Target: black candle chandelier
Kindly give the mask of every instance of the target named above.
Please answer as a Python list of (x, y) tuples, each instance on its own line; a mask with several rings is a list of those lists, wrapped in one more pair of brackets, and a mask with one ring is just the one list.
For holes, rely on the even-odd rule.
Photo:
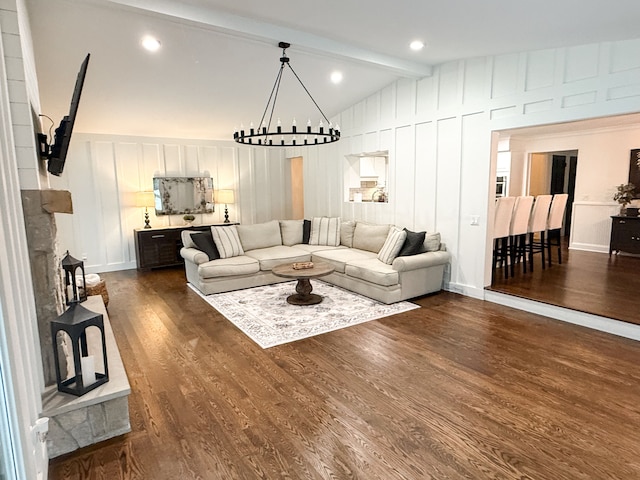
[[(316, 145), (333, 143), (340, 139), (340, 131), (338, 125), (333, 126), (289, 63), (289, 59), (286, 55), (286, 49), (290, 47), (290, 43), (280, 42), (278, 46), (282, 49), (281, 65), (265, 109), (257, 129), (252, 123), (247, 131), (242, 127), (234, 132), (234, 140), (238, 143), (259, 146), (271, 146), (278, 147), (285, 146)], [(321, 120), (317, 128), (313, 130), (310, 119), (305, 128), (298, 129), (294, 118), (290, 131), (284, 130), (278, 118), (275, 131), (270, 130), (282, 76), (285, 65), (289, 68), (320, 113), (326, 124)], [(269, 111), (268, 121), (265, 119)], [(270, 104), (271, 108), (269, 113)]]

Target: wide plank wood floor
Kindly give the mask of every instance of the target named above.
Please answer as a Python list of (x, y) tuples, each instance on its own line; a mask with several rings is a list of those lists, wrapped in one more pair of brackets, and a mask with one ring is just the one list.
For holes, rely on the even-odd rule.
[(501, 273), (495, 274), (490, 289), (499, 292), (522, 297), (554, 305), (640, 325), (640, 296), (635, 293), (640, 291), (640, 256), (619, 255), (573, 250), (567, 249), (567, 240), (563, 239), (562, 265), (557, 263), (557, 248), (552, 251), (552, 267), (542, 270), (540, 254), (535, 255), (534, 271), (523, 273), (522, 264), (515, 265), (515, 276), (505, 279)]
[(110, 296), (109, 315), (131, 385), (130, 408), (132, 432), (50, 461), (49, 479), (380, 479), (640, 479), (640, 343), (447, 292), (417, 299), (420, 309), (266, 350), (260, 348), (188, 288), (180, 268), (141, 273), (132, 270), (104, 274)]

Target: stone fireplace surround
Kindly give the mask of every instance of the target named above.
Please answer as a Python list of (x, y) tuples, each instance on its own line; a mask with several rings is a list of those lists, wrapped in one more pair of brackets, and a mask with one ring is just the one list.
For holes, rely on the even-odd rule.
[[(102, 297), (98, 295), (89, 297), (83, 306), (103, 315), (104, 319), (109, 375), (109, 382), (80, 397), (58, 392), (57, 387), (50, 326), (50, 321), (65, 311), (60, 260), (56, 252), (57, 236), (55, 213), (73, 213), (71, 195), (69, 191), (49, 190), (21, 190), (22, 201), (35, 301), (45, 386), (42, 400), (43, 408), (42, 417), (49, 417), (49, 430), (47, 441), (49, 457), (52, 458), (130, 431), (128, 396), (131, 392), (125, 369), (122, 363)], [(89, 333), (88, 342), (93, 341)]]

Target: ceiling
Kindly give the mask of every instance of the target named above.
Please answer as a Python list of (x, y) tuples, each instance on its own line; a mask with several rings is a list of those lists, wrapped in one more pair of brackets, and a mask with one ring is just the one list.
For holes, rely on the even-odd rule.
[[(392, 4), (385, 0), (326, 0), (322, 2), (275, 0), (265, 1), (247, 0), (27, 0), (43, 112), (57, 123), (68, 111), (76, 75), (86, 53), (92, 54), (74, 131), (83, 132), (199, 139), (231, 139), (234, 128), (259, 122), (280, 66), (279, 40), (293, 44), (287, 51), (291, 65), (329, 118), (401, 77), (418, 78), (430, 75), (433, 65), (464, 58), (640, 37), (637, 21), (640, 17), (639, 0), (616, 0), (614, 8), (603, 0), (540, 0), (533, 2), (506, 0), (396, 0)], [(321, 116), (289, 71), (285, 71), (275, 113), (286, 126), (295, 117), (299, 125), (311, 118), (315, 124)], [(151, 54), (139, 46), (144, 34), (154, 35), (163, 43), (159, 51)], [(427, 43), (423, 51), (412, 52), (407, 45), (416, 38)], [(328, 80), (335, 69), (342, 72), (345, 80), (337, 86)]]

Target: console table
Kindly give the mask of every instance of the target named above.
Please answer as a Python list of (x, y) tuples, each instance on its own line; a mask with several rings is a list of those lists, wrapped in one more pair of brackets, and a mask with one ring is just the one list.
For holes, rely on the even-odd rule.
[(609, 253), (622, 251), (635, 254), (640, 254), (640, 217), (626, 216), (612, 216), (612, 226)]
[(237, 223), (220, 224), (171, 226), (169, 227), (138, 228), (134, 229), (134, 235), (137, 269), (142, 271), (149, 270), (154, 268), (176, 266), (182, 265), (184, 262), (180, 254), (180, 250), (183, 246), (181, 236), (182, 230), (189, 230), (206, 231), (212, 226), (221, 226), (236, 225)]

